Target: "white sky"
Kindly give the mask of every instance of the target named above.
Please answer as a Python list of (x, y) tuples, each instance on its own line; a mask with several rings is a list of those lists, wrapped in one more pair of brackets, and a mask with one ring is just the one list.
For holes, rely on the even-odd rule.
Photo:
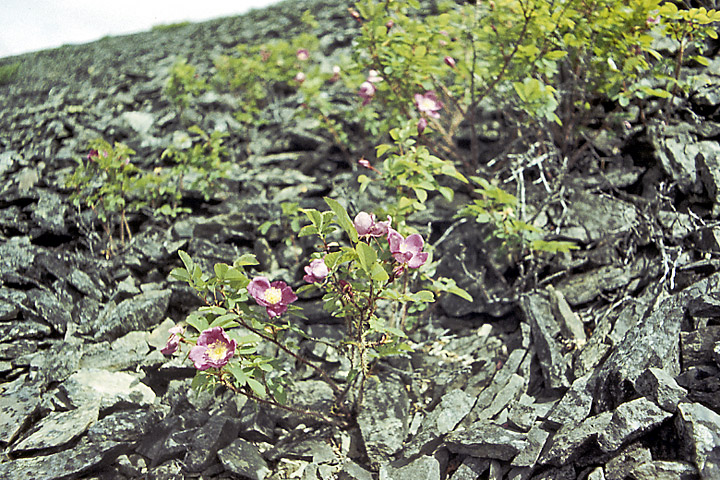
[(119, 35), (149, 30), (154, 25), (175, 23), (185, 21), (196, 22), (221, 17), (241, 14), (253, 8), (260, 8), (275, 3), (280, 0), (0, 0), (0, 58), (27, 52), (56, 47), (65, 44), (75, 44), (91, 42), (107, 35)]

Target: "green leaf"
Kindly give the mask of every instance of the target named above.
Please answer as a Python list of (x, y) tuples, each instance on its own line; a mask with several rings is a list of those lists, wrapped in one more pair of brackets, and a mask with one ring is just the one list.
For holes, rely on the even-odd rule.
[(328, 269), (331, 271), (336, 268), (343, 253), (339, 251), (329, 253), (324, 256), (324, 261)]
[(412, 297), (414, 301), (429, 303), (434, 302), (435, 298), (434, 299), (434, 294), (430, 291), (426, 290), (422, 290), (413, 294)]
[(214, 265), (214, 269), (215, 275), (218, 279), (218, 280), (222, 281), (224, 278), (225, 273), (228, 271), (229, 267), (227, 264), (221, 263), (219, 263)]
[(229, 314), (222, 315), (216, 318), (209, 326), (209, 328), (220, 327), (224, 329), (229, 329), (235, 327), (239, 325), (235, 320), (237, 317), (237, 315), (233, 313)]
[(194, 263), (190, 256), (184, 251), (179, 249), (178, 253), (185, 267), (188, 272), (192, 272), (194, 269)]
[(322, 228), (323, 222), (323, 218), (320, 212), (314, 209), (303, 209), (303, 211), (306, 215), (312, 224), (316, 227), (318, 231)]
[(376, 147), (376, 155), (378, 159), (384, 155), (387, 151), (391, 150), (394, 146), (389, 144), (381, 144)]
[(254, 254), (245, 253), (247, 254), (240, 255), (242, 256), (236, 260), (233, 265), (236, 267), (246, 266), (253, 265), (257, 265), (259, 264)]
[(186, 323), (194, 328), (199, 332), (202, 332), (208, 329), (209, 325), (207, 321), (204, 317), (196, 315), (187, 316)]
[(260, 397), (261, 398), (265, 398), (266, 394), (266, 392), (262, 384), (258, 381), (252, 378), (248, 377), (247, 379), (247, 383), (256, 395)]
[(383, 267), (377, 263), (373, 263), (372, 270), (370, 275), (372, 280), (379, 283), (386, 282), (389, 278), (389, 276)]
[(302, 228), (298, 234), (298, 237), (302, 237), (314, 235), (317, 235), (319, 232), (316, 226), (314, 225), (307, 225)]
[(191, 283), (191, 278), (188, 272), (185, 268), (174, 268), (170, 273), (171, 276), (180, 281)]
[(375, 250), (369, 245), (363, 242), (359, 242), (356, 247), (356, 251), (361, 266), (368, 276), (372, 276), (373, 266), (377, 259), (377, 254)]
[(340, 203), (333, 199), (328, 197), (323, 198), (331, 209), (332, 209), (336, 216), (336, 220), (341, 227), (348, 235), (353, 244), (358, 242), (358, 235), (353, 223), (344, 207)]

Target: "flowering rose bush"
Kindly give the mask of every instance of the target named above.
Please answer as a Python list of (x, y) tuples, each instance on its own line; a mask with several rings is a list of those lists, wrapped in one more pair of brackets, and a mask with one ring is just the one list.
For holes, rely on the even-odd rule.
[(247, 287), (248, 292), (258, 304), (265, 307), (268, 314), (271, 318), (281, 315), (287, 311), (289, 304), (296, 301), (297, 297), (289, 286), (284, 281), (277, 281), (270, 283), (266, 277), (260, 276), (253, 279)]
[(221, 368), (226, 365), (234, 355), (237, 344), (236, 340), (231, 340), (224, 331), (222, 327), (214, 327), (201, 332), (196, 344), (190, 351), (189, 358), (194, 362), (195, 368), (202, 371), (211, 368)]

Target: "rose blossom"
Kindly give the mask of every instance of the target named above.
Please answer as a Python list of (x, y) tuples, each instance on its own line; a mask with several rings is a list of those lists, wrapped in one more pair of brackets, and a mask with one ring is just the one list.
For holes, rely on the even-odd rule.
[(399, 263), (410, 268), (417, 268), (423, 265), (427, 260), (428, 256), (428, 252), (422, 252), (424, 242), (420, 234), (412, 234), (405, 238), (398, 232), (390, 228), (387, 236), (390, 250), (395, 260)]
[(418, 94), (414, 95), (416, 105), (419, 111), (426, 114), (432, 118), (440, 118), (440, 114), (438, 112), (443, 106), (441, 102), (437, 98), (435, 92), (431, 91), (427, 91), (424, 95)]
[(170, 336), (165, 347), (160, 350), (164, 355), (170, 355), (176, 351), (177, 351), (181, 339), (180, 336), (185, 331), (184, 327), (180, 326), (175, 326), (169, 329)]
[(227, 364), (234, 354), (235, 350), (237, 344), (235, 340), (231, 340), (224, 331), (222, 327), (214, 327), (201, 332), (196, 345), (190, 350), (189, 357), (194, 363), (197, 370), (206, 370), (210, 368), (220, 368)]
[(316, 259), (311, 261), (309, 266), (304, 267), (306, 274), (302, 279), (308, 283), (320, 282), (326, 278), (329, 273), (329, 271), (323, 259)]
[(363, 100), (362, 106), (366, 105), (370, 102), (376, 91), (375, 85), (368, 81), (364, 81), (360, 86), (358, 94)]
[(390, 229), (391, 219), (388, 215), (388, 221), (376, 222), (374, 214), (369, 214), (365, 212), (359, 212), (354, 219), (354, 224), (359, 236), (365, 236), (380, 237), (386, 235)]
[(297, 300), (297, 297), (289, 286), (284, 281), (277, 281), (270, 283), (266, 277), (260, 276), (254, 278), (247, 288), (248, 293), (252, 296), (259, 305), (266, 307), (267, 312), (270, 318), (281, 315), (287, 311), (289, 304)]

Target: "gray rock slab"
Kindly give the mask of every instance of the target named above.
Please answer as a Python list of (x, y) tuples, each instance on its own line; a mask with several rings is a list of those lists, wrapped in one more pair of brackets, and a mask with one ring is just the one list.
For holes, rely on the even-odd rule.
[(687, 391), (678, 385), (674, 378), (665, 370), (651, 367), (643, 372), (638, 378), (635, 383), (635, 387), (638, 392), (656, 402), (660, 407), (669, 412), (674, 413), (679, 403), (686, 399)]
[(682, 403), (677, 406), (679, 414), (676, 420), (677, 427), (684, 445), (690, 448), (689, 453), (703, 480), (720, 479), (720, 415), (699, 403)]
[(154, 325), (161, 323), (165, 317), (171, 294), (171, 290), (153, 290), (136, 295), (132, 298), (121, 301), (118, 305), (113, 307), (112, 303), (108, 304), (88, 333), (93, 332), (96, 340), (113, 340), (132, 331), (143, 331)]
[(34, 289), (27, 292), (27, 296), (24, 304), (31, 313), (30, 318), (39, 322), (45, 322), (52, 326), (55, 331), (61, 334), (65, 334), (68, 323), (72, 322), (71, 313), (71, 306), (67, 305), (58, 298), (53, 292), (43, 289)]
[(596, 194), (578, 190), (572, 194), (565, 217), (573, 223), (560, 231), (570, 238), (574, 238), (584, 243), (589, 243), (611, 235), (629, 231), (637, 224), (639, 216), (635, 206), (612, 196), (603, 194)]
[(578, 478), (577, 474), (573, 465), (567, 465), (560, 468), (553, 468), (538, 474), (531, 477), (531, 480), (575, 480)]
[(385, 463), (390, 456), (401, 448), (408, 432), (408, 423), (409, 399), (404, 382), (396, 375), (379, 374), (368, 378), (365, 387), (365, 396), (362, 409), (358, 415), (357, 421), (365, 444), (368, 456), (372, 462), (380, 464)]
[(541, 366), (546, 385), (553, 389), (569, 387), (570, 383), (567, 377), (567, 372), (569, 365), (569, 357), (563, 354), (563, 345), (560, 340), (562, 336), (552, 308), (552, 304), (544, 293), (535, 293), (521, 296), (520, 305), (531, 326), (537, 356)]
[(657, 426), (671, 415), (646, 398), (642, 397), (622, 404), (615, 409), (611, 420), (607, 426), (598, 436), (598, 443), (601, 449), (606, 452), (611, 452), (632, 441), (639, 436)]
[(605, 476), (607, 480), (625, 480), (633, 469), (644, 463), (652, 461), (652, 456), (650, 450), (644, 447), (638, 442), (623, 449), (606, 463), (604, 469)]
[(239, 420), (223, 416), (211, 416), (206, 424), (199, 428), (193, 437), (184, 461), (186, 468), (189, 472), (200, 472), (204, 470), (217, 460), (217, 454), (218, 450), (228, 445), (238, 437), (239, 427)]
[(702, 182), (708, 192), (717, 204), (720, 200), (720, 145), (715, 141), (700, 141), (695, 144), (697, 151), (695, 159), (699, 175)]
[(436, 458), (429, 456), (423, 456), (402, 467), (396, 468), (386, 464), (381, 466), (379, 472), (379, 480), (440, 480), (440, 464)]
[(42, 322), (30, 320), (25, 320), (16, 322), (0, 323), (0, 343), (6, 343), (13, 342), (17, 340), (28, 339), (42, 339), (51, 335), (53, 329), (47, 324)]
[(648, 138), (653, 142), (655, 156), (660, 163), (664, 171), (678, 183), (683, 192), (689, 192), (700, 193), (701, 189), (696, 166), (696, 157), (699, 151), (695, 144), (696, 138), (679, 127), (658, 125), (654, 125), (649, 128)]
[(121, 453), (126, 446), (122, 444), (111, 442), (96, 444), (81, 440), (79, 444), (73, 448), (48, 455), (17, 459), (4, 463), (0, 463), (0, 477), (4, 480), (54, 480), (62, 478), (77, 478), (85, 472), (105, 466), (110, 465), (115, 458)]
[(510, 404), (518, 398), (525, 389), (525, 379), (519, 375), (515, 374), (512, 374), (506, 385), (501, 389), (490, 404), (478, 413), (477, 420), (489, 420), (495, 417)]
[(67, 397), (73, 405), (78, 406), (90, 403), (98, 403), (102, 410), (120, 404), (139, 406), (148, 406), (154, 403), (156, 396), (152, 389), (141, 382), (137, 376), (126, 372), (113, 372), (96, 369), (80, 369), (69, 377), (59, 388)]
[(94, 443), (113, 442), (111, 441), (132, 443), (136, 442), (146, 435), (154, 435), (156, 427), (166, 413), (163, 408), (151, 408), (147, 409), (139, 409), (123, 410), (111, 413), (94, 423), (88, 430), (87, 435), (89, 440)]
[(632, 398), (635, 394), (634, 382), (646, 369), (652, 367), (663, 368), (671, 374), (679, 374), (679, 339), (680, 327), (684, 314), (684, 305), (681, 297), (674, 296), (663, 299), (636, 328), (630, 330), (619, 345), (612, 352), (600, 368), (595, 371), (593, 375), (597, 381), (595, 391), (595, 402), (600, 411), (611, 410), (616, 406)]
[(667, 461), (657, 460), (641, 464), (631, 471), (631, 475), (634, 480), (696, 480), (699, 474), (697, 468), (692, 464), (684, 462), (674, 461)]
[(720, 325), (709, 325), (690, 332), (680, 332), (681, 359), (682, 363), (684, 369), (694, 366), (713, 363), (713, 349), (716, 343), (720, 341)]
[(445, 439), (444, 443), (451, 452), (469, 455), (479, 458), (486, 458), (502, 460), (510, 460), (527, 446), (527, 435), (509, 430), (492, 423), (482, 422), (475, 422), (466, 428), (450, 433)]
[(470, 413), (462, 423), (468, 425), (478, 420), (480, 412), (490, 405), (501, 390), (506, 386), (510, 379), (518, 370), (529, 351), (519, 348), (512, 351), (500, 369), (495, 373), (490, 382), (478, 395), (475, 404)]
[(226, 471), (238, 476), (252, 480), (263, 480), (270, 472), (268, 466), (256, 447), (251, 443), (242, 439), (236, 439), (229, 445), (218, 451), (217, 455)]
[(552, 425), (556, 426), (576, 424), (582, 422), (589, 414), (592, 406), (593, 396), (593, 382), (591, 382), (591, 374), (588, 374), (575, 380), (567, 391), (560, 400), (548, 414), (547, 419)]
[(450, 478), (452, 480), (475, 480), (478, 478), (489, 468), (490, 460), (486, 459), (480, 459), (472, 457), (466, 457), (458, 468), (452, 474)]
[(11, 443), (40, 411), (40, 386), (33, 383), (26, 383), (22, 377), (12, 384), (3, 384), (4, 389), (0, 394), (0, 444), (6, 444)]
[(63, 412), (53, 412), (44, 418), (31, 430), (30, 434), (13, 446), (12, 451), (17, 452), (61, 447), (83, 434), (98, 418), (98, 405), (82, 405), (74, 410)]
[(513, 459), (511, 464), (516, 467), (530, 467), (536, 465), (540, 455), (550, 435), (550, 433), (542, 428), (538, 421), (527, 433), (527, 446), (517, 454)]
[(350, 459), (346, 459), (343, 463), (341, 469), (337, 474), (338, 480), (373, 480), (373, 475), (368, 471)]
[(555, 433), (549, 442), (549, 447), (541, 456), (539, 463), (560, 466), (564, 465), (587, 452), (597, 438), (598, 434), (604, 430), (610, 422), (612, 418), (612, 412), (605, 412), (595, 416), (589, 417), (579, 424), (565, 426)]

